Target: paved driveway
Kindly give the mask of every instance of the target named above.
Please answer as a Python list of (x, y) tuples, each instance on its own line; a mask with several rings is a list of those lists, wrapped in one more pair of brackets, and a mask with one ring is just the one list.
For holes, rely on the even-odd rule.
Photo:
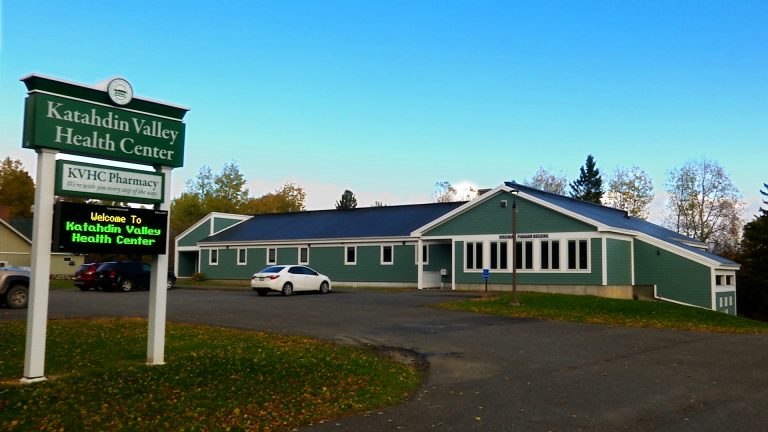
[[(308, 295), (258, 297), (252, 292), (179, 290), (169, 292), (168, 320), (304, 335), (346, 343), (366, 343), (410, 349), (419, 353), (429, 362), (428, 378), (410, 402), (404, 405), (307, 427), (313, 431), (386, 431), (399, 430), (484, 431), (667, 430), (755, 431), (768, 429), (768, 336), (728, 335), (660, 330), (613, 328), (593, 325), (504, 318), (438, 310), (427, 305), (457, 299), (468, 294), (439, 291), (408, 292), (340, 291), (326, 296)], [(148, 293), (110, 293), (57, 290), (51, 292), (50, 317), (97, 316), (147, 316)], [(26, 312), (0, 309), (0, 319), (25, 319)]]

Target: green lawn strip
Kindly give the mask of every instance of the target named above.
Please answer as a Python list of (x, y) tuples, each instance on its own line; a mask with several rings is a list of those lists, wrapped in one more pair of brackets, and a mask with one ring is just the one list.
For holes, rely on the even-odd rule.
[(25, 322), (1, 322), (0, 355), (0, 430), (281, 430), (403, 402), (421, 381), (420, 372), (415, 368), (390, 361), (368, 348), (336, 345), (306, 338), (191, 325), (169, 324), (167, 328), (166, 366), (145, 366), (147, 322), (140, 319), (96, 319), (92, 320), (54, 320), (49, 322), (46, 371), (49, 381), (31, 385), (17, 384), (23, 372)]
[(441, 308), (507, 316), (602, 324), (613, 326), (661, 328), (732, 333), (761, 333), (768, 332), (768, 323), (757, 321), (713, 311), (663, 302), (625, 300), (573, 295), (534, 293), (518, 293), (520, 306), (511, 306), (511, 294), (496, 295), (464, 301), (441, 304)]

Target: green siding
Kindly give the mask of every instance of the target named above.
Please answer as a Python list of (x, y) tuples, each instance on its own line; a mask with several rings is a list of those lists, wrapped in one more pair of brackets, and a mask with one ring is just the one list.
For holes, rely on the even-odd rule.
[(199, 252), (178, 252), (178, 277), (188, 277), (196, 272), (196, 260)]
[(198, 241), (210, 236), (210, 225), (211, 221), (209, 220), (193, 230), (189, 232), (179, 239), (178, 246), (184, 247), (185, 246), (196, 246), (197, 242)]
[(332, 281), (347, 282), (409, 282), (416, 283), (417, 275), (415, 260), (415, 245), (396, 245), (393, 250), (395, 262), (391, 265), (381, 265), (380, 260), (380, 246), (357, 246), (356, 265), (344, 265), (344, 247), (314, 247), (310, 249), (310, 257), (309, 266), (321, 273), (328, 275)]
[(715, 306), (717, 311), (726, 313), (732, 315), (736, 315), (736, 291), (731, 291), (729, 292), (720, 292), (715, 294)]
[[(591, 249), (590, 258), (590, 272), (584, 273), (562, 271), (558, 272), (550, 271), (534, 271), (534, 272), (518, 270), (517, 279), (519, 284), (542, 285), (602, 285), (601, 238), (592, 238), (590, 244)], [(483, 283), (482, 272), (464, 272), (464, 242), (456, 241), (456, 258), (456, 283)], [(492, 271), (488, 283), (512, 284), (512, 272)]]
[(635, 268), (635, 284), (640, 285), (656, 285), (659, 296), (682, 302), (707, 308), (711, 308), (711, 269), (706, 266), (639, 240), (635, 240), (634, 244)]
[(239, 219), (233, 219), (222, 217), (213, 217), (214, 229), (215, 233), (230, 227), (242, 221)]
[[(493, 197), (465, 212), (427, 231), (424, 236), (439, 236), (485, 234), (509, 234), (512, 230), (512, 196), (505, 193), (499, 193)], [(519, 233), (566, 232), (576, 232), (595, 231), (596, 227), (584, 223), (521, 198), (516, 198), (518, 210), (517, 228)], [(500, 200), (506, 200), (508, 204), (505, 208), (500, 205)]]
[(631, 242), (622, 240), (612, 239), (606, 239), (606, 248), (607, 280), (607, 285), (631, 285)]

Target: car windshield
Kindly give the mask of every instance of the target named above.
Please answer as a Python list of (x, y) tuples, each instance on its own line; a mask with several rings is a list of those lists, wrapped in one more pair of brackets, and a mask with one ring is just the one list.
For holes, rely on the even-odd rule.
[(97, 271), (101, 272), (105, 271), (109, 271), (112, 270), (112, 269), (116, 263), (112, 262), (105, 262), (107, 263), (103, 263), (98, 266)]
[(286, 267), (284, 266), (270, 266), (260, 271), (259, 273), (278, 273)]

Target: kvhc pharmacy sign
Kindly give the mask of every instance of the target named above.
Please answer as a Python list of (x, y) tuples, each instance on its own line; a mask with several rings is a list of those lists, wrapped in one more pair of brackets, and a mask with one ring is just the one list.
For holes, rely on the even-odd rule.
[[(115, 78), (104, 85), (90, 86), (33, 74), (21, 79), (28, 89), (25, 107), (23, 147), (33, 149), (38, 153), (32, 241), (30, 292), (27, 323), (27, 335), (23, 382), (30, 383), (44, 380), (44, 366), (51, 251), (87, 252), (104, 251), (115, 253), (152, 255), (147, 360), (148, 364), (163, 364), (166, 302), (168, 212), (170, 205), (170, 179), (172, 168), (183, 166), (185, 126), (182, 121), (187, 108), (133, 96), (133, 87), (125, 79)], [(56, 204), (54, 221), (54, 194), (156, 205), (153, 210), (66, 203)], [(89, 163), (55, 160), (58, 152), (154, 166), (155, 172), (106, 166), (98, 161)]]

